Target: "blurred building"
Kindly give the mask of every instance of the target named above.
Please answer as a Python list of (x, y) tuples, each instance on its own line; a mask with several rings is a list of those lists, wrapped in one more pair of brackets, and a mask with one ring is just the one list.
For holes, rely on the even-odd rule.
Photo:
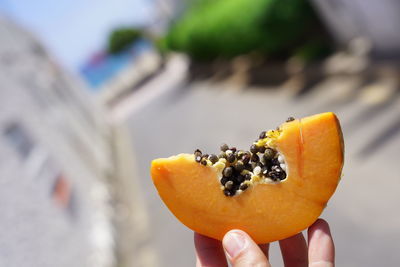
[(376, 56), (388, 58), (400, 58), (400, 37), (398, 27), (400, 24), (400, 2), (396, 0), (312, 0), (320, 12), (331, 31), (339, 44), (345, 45), (355, 38), (361, 38), (370, 43), (372, 51)]
[[(0, 266), (36, 266), (41, 267), (66, 266), (143, 266), (143, 254), (149, 255), (148, 250), (142, 251), (145, 247), (145, 229), (143, 225), (144, 216), (139, 207), (131, 205), (138, 202), (138, 195), (134, 193), (133, 176), (131, 172), (121, 171), (125, 166), (118, 158), (119, 151), (116, 145), (122, 138), (116, 138), (117, 129), (106, 121), (103, 111), (84, 93), (88, 91), (82, 82), (62, 70), (47, 54), (35, 38), (5, 18), (0, 17), (0, 207), (2, 214), (0, 221)], [(124, 248), (118, 238), (125, 234), (130, 243), (131, 255), (125, 256), (120, 253)], [(119, 216), (123, 213), (125, 217), (122, 222)], [(130, 178), (122, 181), (124, 175)]]
[(185, 10), (188, 1), (180, 0), (155, 0), (154, 3), (154, 18), (153, 22), (149, 25), (147, 25), (148, 30), (152, 32), (157, 35), (159, 34), (163, 34), (167, 31), (170, 24), (179, 14)]
[(153, 52), (152, 44), (148, 41), (144, 40), (139, 40), (133, 44), (130, 48), (117, 54), (111, 54), (104, 51), (99, 51), (93, 54), (86, 63), (81, 69), (81, 73), (86, 80), (93, 89), (94, 90), (101, 90), (101, 87), (110, 82), (118, 73), (131, 66), (136, 65), (138, 57), (139, 57), (144, 53), (149, 53)]

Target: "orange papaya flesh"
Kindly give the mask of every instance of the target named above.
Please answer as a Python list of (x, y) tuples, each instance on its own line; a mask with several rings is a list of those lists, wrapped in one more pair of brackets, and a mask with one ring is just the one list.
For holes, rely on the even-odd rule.
[(259, 182), (250, 184), (248, 189), (232, 197), (228, 197), (222, 193), (220, 181), (221, 170), (210, 164), (204, 166), (196, 162), (193, 154), (182, 154), (170, 157), (153, 160), (151, 167), (151, 176), (161, 198), (173, 214), (185, 225), (194, 231), (221, 241), (226, 232), (232, 229), (240, 229), (246, 232), (259, 244), (280, 240), (291, 236), (309, 227), (320, 215), (326, 206), (328, 201), (333, 194), (340, 180), (344, 159), (344, 146), (342, 134), (339, 122), (335, 114), (328, 112), (284, 123), (279, 128), (279, 134), (273, 138), (274, 148), (284, 157), (287, 168), (287, 177), (281, 181), (275, 182)]

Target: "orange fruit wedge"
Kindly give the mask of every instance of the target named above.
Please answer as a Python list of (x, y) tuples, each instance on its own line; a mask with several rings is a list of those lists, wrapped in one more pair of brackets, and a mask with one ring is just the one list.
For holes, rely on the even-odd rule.
[(249, 187), (244, 191), (229, 197), (224, 194), (221, 185), (221, 169), (219, 164), (211, 164), (203, 165), (196, 162), (194, 154), (182, 154), (175, 156), (153, 160), (151, 167), (151, 176), (161, 198), (173, 214), (185, 225), (194, 231), (221, 241), (226, 232), (232, 229), (240, 229), (246, 232), (259, 244), (283, 239), (291, 236), (309, 227), (320, 215), (326, 206), (328, 201), (333, 194), (340, 180), (344, 157), (344, 148), (342, 134), (339, 122), (335, 114), (329, 112), (287, 122), (281, 125), (277, 134), (271, 136), (267, 141), (285, 160), (287, 176), (283, 180), (273, 181), (267, 178), (263, 180), (253, 178), (248, 183)]

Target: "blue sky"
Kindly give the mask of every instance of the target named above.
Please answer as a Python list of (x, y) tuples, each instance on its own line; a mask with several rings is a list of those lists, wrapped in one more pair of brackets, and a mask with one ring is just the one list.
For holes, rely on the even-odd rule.
[(79, 67), (85, 62), (92, 53), (101, 49), (105, 44), (107, 35), (112, 28), (121, 25), (139, 25), (151, 22), (154, 15), (153, 4), (153, 0), (0, 0), (0, 13), (4, 13), (36, 34), (54, 57), (63, 65), (74, 71), (78, 71)]

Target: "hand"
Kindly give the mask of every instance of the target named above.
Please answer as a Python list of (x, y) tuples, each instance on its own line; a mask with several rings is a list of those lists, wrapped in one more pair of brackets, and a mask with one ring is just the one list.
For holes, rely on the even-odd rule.
[[(226, 259), (230, 262), (233, 267), (263, 266), (267, 267), (271, 266), (268, 259), (269, 244), (261, 245), (257, 245), (245, 232), (238, 230), (230, 230), (224, 237), (222, 243), (220, 241), (195, 233), (194, 238), (197, 259), (196, 260), (196, 267), (219, 267), (228, 266)], [(328, 223), (322, 219), (318, 219), (308, 230), (308, 247), (302, 232), (289, 238), (279, 241), (281, 251), (285, 267), (303, 266), (318, 267), (334, 267), (334, 245)]]

